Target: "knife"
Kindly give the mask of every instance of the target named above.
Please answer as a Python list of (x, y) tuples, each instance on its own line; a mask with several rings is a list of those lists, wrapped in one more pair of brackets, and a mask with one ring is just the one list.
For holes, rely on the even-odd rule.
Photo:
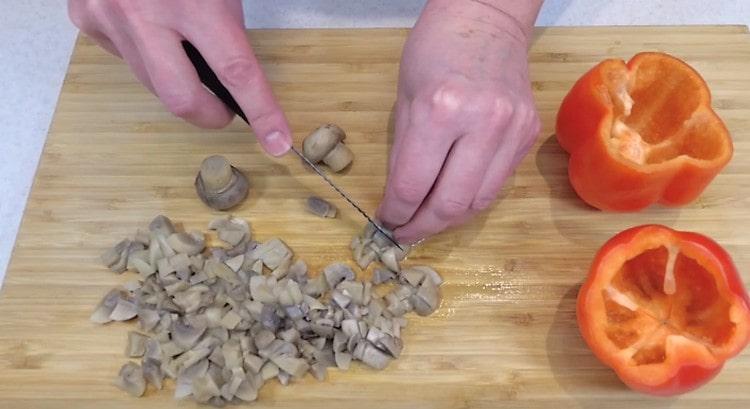
[[(249, 121), (239, 105), (226, 87), (221, 82), (215, 73), (197, 49), (189, 41), (182, 41), (182, 46), (195, 69), (202, 83), (233, 111), (249, 125)], [(292, 145), (289, 149), (300, 158), (318, 174), (326, 182), (382, 234), (398, 248), (404, 251), (397, 241), (377, 223), (324, 173), (318, 166), (313, 163)]]

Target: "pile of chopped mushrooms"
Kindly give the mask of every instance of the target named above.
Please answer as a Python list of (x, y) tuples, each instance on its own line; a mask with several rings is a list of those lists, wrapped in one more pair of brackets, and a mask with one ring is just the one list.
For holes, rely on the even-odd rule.
[(355, 272), (345, 263), (333, 263), (318, 274), (309, 274), (304, 260), (293, 260), (293, 253), (282, 240), (274, 238), (263, 243), (253, 241), (250, 225), (240, 218), (226, 217), (212, 221), (207, 227), (214, 232), (208, 236), (199, 231), (177, 231), (168, 217), (157, 216), (146, 231), (138, 230), (133, 239), (125, 239), (102, 255), (102, 262), (114, 272), (135, 271), (140, 278), (108, 292), (93, 312), (90, 320), (100, 324), (137, 318), (140, 332), (129, 331), (125, 352), (128, 358), (140, 358), (142, 363), (128, 362), (121, 369), (115, 385), (134, 396), (143, 396), (148, 384), (160, 390), (166, 377), (175, 380), (175, 399), (191, 398), (199, 402), (220, 406), (230, 402), (253, 401), (264, 383), (275, 378), (284, 385), (309, 373), (323, 381), (330, 366), (346, 370), (355, 359), (375, 369), (383, 369), (402, 352), (401, 330), (407, 325), (405, 314), (411, 310), (422, 316), (431, 314), (438, 307), (441, 278), (433, 269), (422, 265), (401, 269), (400, 263), (406, 255), (370, 225), (351, 243), (354, 259), (362, 269), (377, 260), (384, 265), (375, 270), (370, 281), (357, 281)]

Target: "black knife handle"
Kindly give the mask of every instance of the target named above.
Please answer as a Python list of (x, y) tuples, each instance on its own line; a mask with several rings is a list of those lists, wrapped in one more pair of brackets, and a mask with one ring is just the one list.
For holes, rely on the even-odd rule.
[(249, 124), (249, 121), (239, 105), (229, 91), (221, 82), (215, 73), (201, 54), (189, 41), (182, 41), (182, 46), (193, 65), (202, 83), (223, 102), (237, 115)]

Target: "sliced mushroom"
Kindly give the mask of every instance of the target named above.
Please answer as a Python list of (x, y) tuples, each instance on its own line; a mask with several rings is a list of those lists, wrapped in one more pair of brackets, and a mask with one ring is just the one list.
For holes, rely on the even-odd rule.
[(380, 254), (380, 259), (383, 264), (389, 269), (396, 272), (400, 271), (399, 263), (396, 257), (395, 251), (395, 247), (391, 247), (386, 250)]
[(150, 359), (159, 362), (162, 360), (162, 352), (161, 347), (158, 341), (153, 338), (148, 338), (145, 343), (145, 349), (143, 357), (145, 361)]
[(235, 340), (228, 340), (222, 345), (221, 350), (223, 355), (224, 361), (224, 366), (229, 369), (238, 368), (242, 368), (244, 362), (242, 355), (239, 341)]
[(240, 322), (242, 321), (242, 317), (238, 314), (232, 310), (229, 310), (224, 316), (221, 320), (221, 325), (225, 328), (231, 330), (237, 327)]
[(337, 290), (341, 291), (350, 298), (353, 303), (360, 305), (364, 304), (364, 287), (363, 282), (346, 280), (341, 282), (336, 286)]
[(339, 369), (344, 370), (348, 370), (352, 359), (352, 355), (350, 353), (342, 351), (338, 351), (334, 353), (336, 365)]
[(238, 284), (240, 281), (238, 276), (236, 272), (226, 264), (220, 261), (212, 259), (206, 260), (204, 270), (208, 277), (219, 277), (224, 279), (234, 284)]
[(192, 256), (202, 252), (205, 246), (205, 237), (203, 233), (198, 231), (192, 231), (190, 232), (180, 232), (171, 234), (167, 239), (169, 246), (178, 253), (183, 253)]
[(175, 232), (175, 227), (171, 220), (167, 217), (163, 215), (158, 215), (149, 223), (149, 232), (160, 235), (164, 237), (168, 237)]
[(420, 285), (416, 293), (411, 297), (411, 301), (414, 307), (414, 311), (421, 316), (425, 316), (429, 315), (435, 311), (440, 303), (440, 299), (437, 286), (431, 279), (424, 279)]
[(129, 331), (128, 334), (127, 345), (125, 351), (125, 356), (132, 358), (139, 357), (143, 356), (145, 352), (146, 342), (149, 338), (146, 336), (137, 332)]
[(327, 365), (321, 362), (317, 362), (309, 366), (310, 371), (317, 380), (322, 382), (326, 379), (327, 375)]
[(370, 264), (378, 258), (378, 255), (374, 251), (370, 250), (366, 250), (361, 252), (358, 258), (356, 258), (356, 262), (361, 269), (367, 269)]
[(215, 378), (207, 373), (206, 375), (193, 379), (191, 392), (193, 397), (197, 402), (204, 403), (208, 402), (211, 399), (219, 396), (221, 392)]
[(121, 298), (125, 298), (128, 296), (126, 292), (120, 288), (116, 288), (111, 290), (104, 296), (95, 309), (90, 318), (91, 321), (95, 323), (102, 324), (112, 321), (110, 316)]
[(247, 376), (240, 384), (234, 396), (243, 401), (248, 402), (255, 401), (257, 398), (258, 389), (254, 385), (252, 381)]
[(200, 199), (207, 205), (212, 208), (219, 210), (225, 210), (233, 207), (240, 203), (247, 196), (249, 188), (249, 184), (247, 179), (243, 173), (231, 165), (229, 161), (223, 156), (216, 155), (205, 158), (202, 163), (198, 174), (195, 180), (195, 188)]
[(440, 286), (443, 282), (442, 277), (435, 270), (430, 267), (426, 266), (415, 266), (408, 268), (411, 270), (421, 271), (426, 277), (431, 279), (435, 285)]
[(175, 344), (184, 349), (190, 349), (196, 344), (205, 331), (206, 327), (195, 327), (188, 325), (181, 320), (178, 320), (173, 323), (171, 330), (171, 337)]
[(245, 232), (241, 230), (227, 229), (222, 229), (218, 231), (218, 235), (219, 239), (225, 242), (234, 247), (239, 245), (247, 236)]
[(226, 216), (224, 217), (216, 218), (209, 223), (208, 228), (211, 230), (215, 230), (219, 232), (224, 231), (238, 231), (243, 232), (245, 237), (250, 238), (251, 234), (250, 225), (243, 219), (231, 216)]
[(309, 196), (306, 201), (306, 209), (311, 213), (320, 217), (325, 218), (336, 218), (338, 210), (334, 205), (327, 201), (319, 197), (315, 196)]
[(327, 124), (318, 128), (305, 138), (303, 142), (303, 150), (305, 157), (313, 163), (317, 163), (322, 161), (334, 172), (339, 172), (347, 167), (352, 161), (354, 157), (353, 153), (343, 142), (346, 136), (343, 130), (334, 124)]
[(390, 269), (380, 268), (376, 268), (373, 272), (372, 276), (371, 281), (374, 285), (379, 285), (387, 282), (392, 280), (396, 278), (396, 276)]
[(419, 270), (411, 268), (405, 270), (401, 272), (400, 276), (403, 281), (414, 287), (418, 287), (425, 278), (425, 274), (424, 271)]
[(271, 269), (275, 269), (286, 259), (292, 256), (292, 253), (288, 246), (281, 240), (277, 238), (273, 238), (255, 248), (251, 254), (252, 258), (262, 260), (264, 265)]
[(110, 314), (109, 319), (113, 321), (126, 321), (131, 319), (137, 316), (137, 307), (135, 303), (127, 299), (123, 298), (119, 298), (114, 308)]
[(260, 377), (265, 381), (277, 377), (279, 373), (279, 368), (276, 364), (271, 361), (267, 361), (263, 366), (260, 372)]
[(100, 256), (102, 263), (112, 271), (118, 273), (124, 272), (126, 268), (127, 264), (128, 248), (132, 242), (128, 239), (124, 239), (116, 244), (114, 247), (107, 250)]
[(280, 369), (287, 373), (296, 378), (300, 378), (309, 370), (309, 365), (304, 359), (281, 355), (281, 356), (272, 357), (271, 360)]
[(236, 256), (225, 261), (225, 263), (232, 271), (237, 272), (239, 271), (242, 266), (244, 262), (245, 257), (244, 253)]
[(368, 343), (364, 343), (359, 345), (364, 345), (360, 360), (364, 363), (373, 368), (380, 370), (384, 369), (390, 363), (391, 359), (388, 355), (374, 346)]
[(333, 263), (324, 268), (323, 273), (324, 276), (329, 288), (335, 288), (341, 281), (346, 280), (352, 280), (356, 277), (353, 271), (348, 265), (341, 263)]
[(153, 359), (144, 359), (142, 363), (142, 375), (145, 380), (156, 388), (160, 390), (162, 389), (162, 382), (164, 378), (164, 374), (161, 369), (160, 362)]
[(289, 278), (297, 282), (301, 285), (306, 284), (308, 279), (307, 274), (307, 267), (306, 263), (302, 260), (298, 260), (290, 265), (287, 275)]
[(129, 362), (122, 366), (115, 382), (115, 385), (122, 390), (135, 397), (139, 397), (143, 395), (146, 387), (146, 383), (141, 368), (137, 363)]

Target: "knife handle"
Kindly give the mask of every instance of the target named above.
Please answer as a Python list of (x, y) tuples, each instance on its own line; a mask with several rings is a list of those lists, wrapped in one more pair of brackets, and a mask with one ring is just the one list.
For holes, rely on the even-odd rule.
[(247, 123), (249, 122), (245, 114), (227, 88), (221, 82), (218, 77), (201, 54), (190, 42), (183, 40), (182, 46), (195, 69), (202, 83), (226, 105), (230, 109)]

